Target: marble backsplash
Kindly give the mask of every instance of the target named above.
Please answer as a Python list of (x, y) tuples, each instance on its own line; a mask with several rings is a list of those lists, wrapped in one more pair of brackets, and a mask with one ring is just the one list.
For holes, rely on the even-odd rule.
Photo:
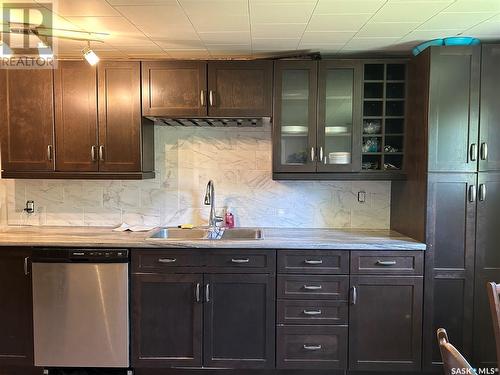
[[(338, 181), (273, 181), (271, 177), (271, 128), (268, 123), (262, 128), (190, 128), (157, 126), (155, 130), (156, 144), (156, 164), (157, 176), (154, 180), (134, 181), (13, 180), (0, 180), (0, 224), (16, 225), (113, 226), (121, 223), (153, 225), (177, 225), (181, 223), (206, 224), (210, 208), (202, 204), (208, 179), (214, 179), (216, 195), (216, 206), (220, 209), (225, 207), (234, 213), (237, 226), (295, 227), (388, 228), (390, 217), (390, 182)], [(28, 199), (35, 201), (36, 213), (29, 215), (22, 211)], [(358, 191), (366, 191), (366, 202), (360, 204), (357, 200)]]

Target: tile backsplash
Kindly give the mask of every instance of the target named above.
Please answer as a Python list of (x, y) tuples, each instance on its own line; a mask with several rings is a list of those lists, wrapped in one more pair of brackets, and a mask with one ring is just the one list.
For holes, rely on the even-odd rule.
[[(155, 130), (157, 176), (154, 180), (134, 181), (17, 180), (0, 180), (0, 224), (7, 222), (11, 225), (113, 226), (121, 223), (155, 225), (177, 225), (183, 223), (206, 224), (210, 208), (202, 204), (208, 179), (214, 180), (217, 209), (227, 208), (234, 213), (237, 226), (300, 227), (388, 228), (390, 216), (390, 182), (338, 181), (273, 181), (271, 177), (271, 127), (268, 123), (262, 128), (221, 128), (167, 127), (157, 126)], [(28, 199), (35, 201), (36, 213), (28, 215), (22, 211)], [(359, 203), (357, 199), (358, 191), (366, 191), (366, 203)]]

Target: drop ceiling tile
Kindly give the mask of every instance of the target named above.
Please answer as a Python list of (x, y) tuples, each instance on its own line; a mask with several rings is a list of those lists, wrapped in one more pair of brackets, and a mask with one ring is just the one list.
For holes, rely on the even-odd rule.
[(358, 13), (360, 14), (338, 15), (313, 15), (309, 24), (306, 31), (352, 31), (356, 32), (369, 20), (372, 15), (364, 13)]
[(304, 32), (307, 24), (288, 23), (286, 24), (253, 24), (251, 29), (252, 37), (257, 38), (300, 38)]
[(157, 44), (163, 49), (202, 49), (204, 48), (204, 44), (199, 40), (186, 40), (179, 39), (175, 40), (152, 40)]
[(301, 51), (303, 49), (307, 50), (323, 52), (336, 52), (340, 50), (346, 44), (344, 43), (313, 43), (315, 44), (303, 43), (301, 42), (298, 47)]
[(231, 52), (229, 51), (238, 52), (251, 52), (251, 48), (252, 49), (250, 44), (206, 44), (206, 48), (212, 53), (212, 52), (216, 52), (220, 54), (223, 54), (225, 50), (226, 51)]
[(417, 1), (409, 0), (405, 0), (403, 1), (389, 1), (376, 13), (371, 21), (376, 22), (424, 22), (444, 9), (451, 4), (454, 0)]
[(128, 5), (137, 5), (135, 6), (142, 5), (164, 5), (167, 3), (174, 3), (177, 1), (175, 0), (106, 0), (107, 2), (113, 6)]
[(133, 6), (116, 6), (115, 8), (132, 23), (139, 26), (144, 25), (169, 24), (171, 19), (173, 23), (189, 22), (182, 9), (176, 2), (171, 2), (165, 5), (155, 5)]
[(174, 40), (200, 40), (196, 32), (190, 23), (164, 23), (162, 24), (154, 24), (137, 26), (137, 28), (149, 37), (149, 38), (157, 40), (157, 39)]
[(342, 51), (373, 51), (382, 50), (389, 47), (398, 41), (400, 38), (389, 37), (387, 38), (355, 38), (348, 42), (342, 49)]
[(388, 1), (386, 0), (319, 0), (317, 5), (314, 11), (314, 14), (352, 14), (360, 12), (362, 10), (363, 13), (374, 13), (382, 6)]
[(435, 39), (449, 37), (458, 35), (463, 30), (459, 29), (451, 30), (430, 30), (426, 31), (422, 30), (416, 30), (408, 34), (399, 41), (401, 42), (421, 42), (430, 40)]
[(445, 10), (448, 12), (500, 12), (500, 1), (496, 0), (458, 0)]
[(197, 32), (235, 31), (249, 31), (248, 5), (246, 0), (206, 0), (202, 1), (196, 0), (180, 0), (181, 5)]
[(307, 32), (302, 36), (301, 43), (306, 44), (344, 44), (354, 36), (357, 32)]
[(92, 17), (101, 16), (119, 16), (118, 12), (104, 0), (87, 0), (83, 1), (79, 0), (59, 0), (53, 4), (57, 4), (54, 7), (54, 12), (62, 16), (94, 16)]
[(129, 54), (131, 53), (136, 54), (142, 54), (163, 53), (163, 50), (157, 45), (151, 42), (150, 43), (146, 43), (143, 45), (127, 45), (123, 44), (118, 46), (117, 49), (118, 49), (124, 53)]
[(209, 51), (205, 50), (172, 50), (168, 49), (166, 51), (171, 58), (180, 59), (206, 59), (210, 57)]
[(219, 44), (249, 44), (251, 39), (251, 35), (249, 31), (243, 31), (239, 32), (202, 32), (198, 33), (199, 37), (204, 43)]
[(189, 17), (194, 27), (197, 32), (215, 32), (246, 31), (250, 30), (249, 20), (248, 16), (241, 16), (237, 15), (224, 17), (223, 15), (217, 17), (195, 18)]
[(270, 2), (250, 2), (250, 16), (252, 24), (271, 23), (269, 24), (284, 23), (306, 23), (309, 21), (317, 1), (309, 1), (289, 3), (274, 2), (268, 1)]
[(377, 23), (373, 22), (369, 22), (361, 29), (357, 35), (359, 37), (402, 37), (416, 28), (421, 24), (419, 23), (407, 23), (385, 22), (381, 22)]
[(483, 37), (483, 38), (487, 36), (500, 38), (500, 20), (494, 19), (479, 24), (465, 31), (464, 34), (472, 36)]
[(254, 38), (252, 41), (252, 48), (254, 51), (263, 50), (267, 51), (274, 50), (278, 51), (289, 50), (296, 50), (299, 43), (300, 39), (288, 39), (282, 38), (278, 39), (274, 39)]
[(444, 12), (437, 15), (428, 21), (423, 24), (418, 28), (421, 30), (437, 30), (456, 29), (460, 29), (465, 30), (474, 26), (492, 17), (494, 15), (491, 13), (452, 13)]

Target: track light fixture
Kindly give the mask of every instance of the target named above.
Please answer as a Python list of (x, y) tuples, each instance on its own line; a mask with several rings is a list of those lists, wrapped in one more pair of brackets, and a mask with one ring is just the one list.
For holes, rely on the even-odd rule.
[(86, 47), (82, 50), (83, 56), (91, 66), (96, 65), (99, 61), (100, 60), (96, 53), (90, 48), (90, 41), (87, 41), (87, 47)]

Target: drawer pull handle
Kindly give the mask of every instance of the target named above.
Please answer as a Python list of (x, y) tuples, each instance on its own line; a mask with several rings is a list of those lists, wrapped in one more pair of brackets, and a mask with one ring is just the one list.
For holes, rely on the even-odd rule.
[(160, 258), (159, 260), (158, 258), (158, 262), (163, 263), (174, 263), (176, 262), (176, 258)]
[(303, 347), (305, 350), (314, 351), (320, 350), (322, 349), (322, 345), (310, 345), (304, 344)]
[(306, 290), (321, 290), (322, 288), (322, 286), (320, 285), (305, 285), (302, 287)]
[(200, 302), (200, 283), (197, 283), (195, 288), (195, 292), (196, 302)]
[(396, 261), (385, 261), (377, 260), (376, 264), (378, 265), (385, 266), (389, 266), (396, 265)]
[(307, 260), (307, 258), (304, 262), (307, 264), (314, 265), (319, 265), (323, 263), (323, 260)]
[(322, 313), (322, 311), (320, 310), (303, 310), (303, 313), (306, 315), (313, 316), (317, 315), (321, 315)]
[(249, 263), (250, 260), (247, 258), (236, 258), (231, 259), (231, 262), (234, 263), (238, 264)]

